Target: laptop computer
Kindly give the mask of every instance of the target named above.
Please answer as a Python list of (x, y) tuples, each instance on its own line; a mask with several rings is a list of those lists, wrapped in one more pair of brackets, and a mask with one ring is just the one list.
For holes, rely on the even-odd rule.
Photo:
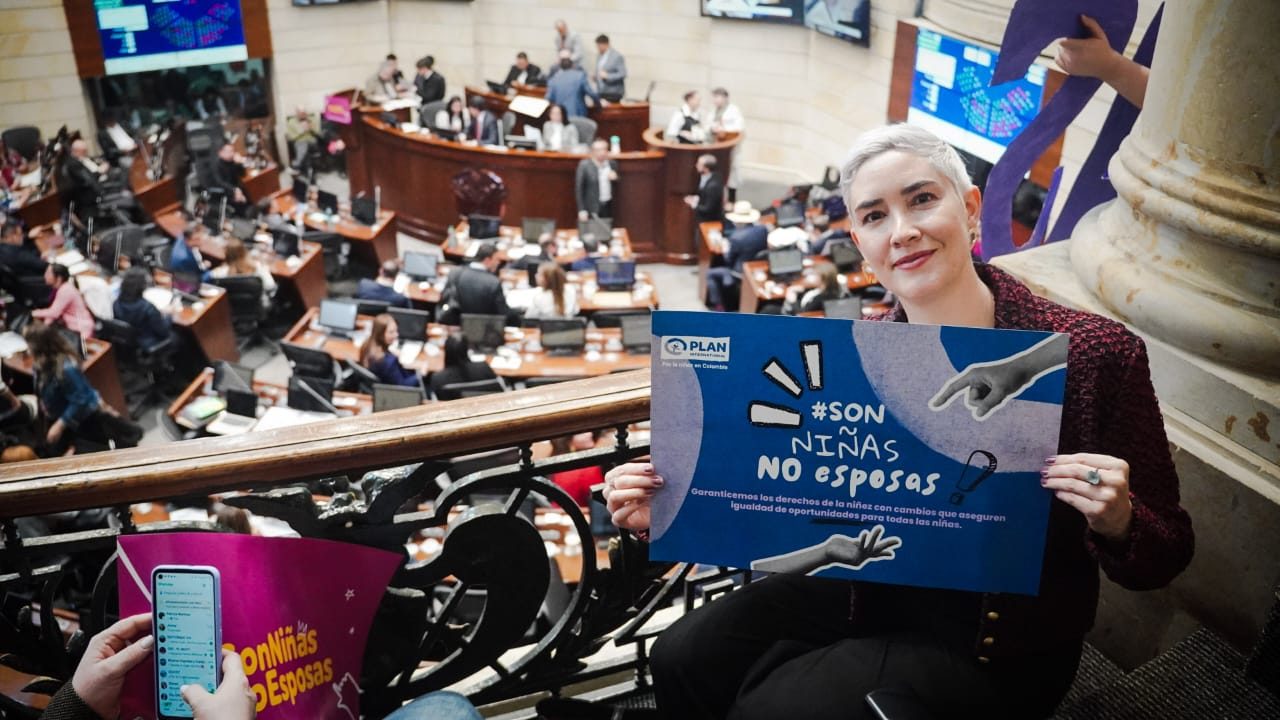
[(540, 321), (539, 325), (541, 346), (548, 355), (559, 356), (572, 356), (581, 355), (585, 347), (586, 333), (586, 318), (568, 318), (566, 319), (545, 319)]
[(303, 178), (299, 177), (295, 177), (292, 186), (292, 194), (297, 202), (303, 204), (307, 203), (310, 187), (309, 183)]
[(469, 235), (472, 239), (486, 239), (499, 237), (500, 231), (500, 218), (493, 216), (475, 214), (468, 216)]
[(374, 199), (365, 197), (358, 197), (351, 200), (351, 213), (354, 219), (367, 226), (371, 226), (377, 223), (377, 207)]
[(505, 84), (494, 81), (486, 80), (486, 84), (491, 92), (501, 95), (507, 95), (508, 89)]
[(300, 241), (301, 237), (299, 233), (284, 229), (272, 230), (273, 246), (273, 251), (277, 256), (284, 257), (292, 257), (301, 255)]
[(798, 276), (803, 270), (803, 254), (798, 248), (784, 248), (767, 252), (769, 275), (775, 279), (789, 279)]
[(413, 364), (423, 349), (425, 344), (428, 323), (430, 316), (429, 312), (399, 308), (388, 308), (387, 312), (396, 322), (399, 339), (399, 347), (398, 356), (401, 363), (407, 366)]
[(437, 276), (437, 256), (426, 253), (409, 251), (404, 253), (403, 264), (403, 272), (415, 281), (421, 281), (433, 279)]
[(383, 384), (374, 384), (373, 389), (373, 413), (420, 405), (424, 398), (422, 389), (418, 387), (411, 387)]
[(321, 329), (331, 336), (349, 338), (351, 333), (356, 329), (358, 310), (358, 305), (354, 303), (331, 300), (322, 300), (317, 322)]
[(301, 377), (294, 373), (289, 380), (287, 401), (288, 407), (299, 410), (338, 414), (337, 408), (333, 406), (332, 399), (334, 384), (333, 379), (323, 379), (311, 377)]
[(338, 210), (338, 200), (336, 194), (321, 190), (317, 192), (317, 206), (324, 213), (332, 215), (337, 214)]
[(555, 220), (551, 218), (535, 217), (524, 217), (522, 220), (522, 236), (528, 243), (537, 243), (544, 234), (551, 234), (553, 237), (556, 229)]
[(251, 431), (257, 423), (258, 398), (255, 392), (230, 389), (223, 393), (226, 401), (226, 409), (205, 428), (210, 434), (219, 435), (231, 435), (240, 434)]
[(830, 246), (830, 258), (840, 272), (851, 272), (859, 268), (863, 260), (862, 253), (850, 242), (840, 242)]
[(200, 274), (178, 271), (174, 271), (172, 275), (171, 287), (173, 291), (179, 293), (181, 299), (185, 302), (191, 303), (197, 301), (202, 282)]
[(235, 390), (243, 392), (252, 392), (252, 385), (254, 378), (254, 372), (252, 368), (228, 361), (220, 361), (215, 364), (212, 390), (219, 394), (223, 394), (229, 390)]
[(578, 223), (579, 238), (588, 252), (595, 252), (600, 243), (608, 243), (611, 237), (612, 229), (612, 220), (607, 218), (592, 218)]
[(629, 354), (648, 354), (651, 349), (651, 314), (645, 313), (622, 315), (619, 319), (622, 336), (622, 345)]
[(609, 258), (598, 258), (595, 263), (596, 269), (596, 284), (602, 291), (614, 291), (631, 290), (635, 283), (636, 261), (607, 257)]
[(805, 209), (803, 204), (798, 202), (784, 202), (777, 208), (776, 223), (777, 228), (783, 228), (799, 226), (803, 225), (805, 221)]
[(492, 353), (505, 343), (505, 317), (501, 315), (467, 314), (462, 314), (460, 320), (462, 332), (473, 350), (488, 354)]
[(862, 319), (862, 297), (852, 297), (826, 300), (823, 304), (824, 316), (828, 318), (855, 320)]

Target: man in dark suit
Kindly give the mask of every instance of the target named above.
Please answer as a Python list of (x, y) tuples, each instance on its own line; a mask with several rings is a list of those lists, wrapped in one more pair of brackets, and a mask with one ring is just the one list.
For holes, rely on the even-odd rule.
[(22, 226), (17, 221), (6, 221), (0, 234), (0, 266), (7, 268), (15, 275), (21, 277), (43, 277), (47, 264), (40, 256), (39, 252), (34, 245), (29, 246), (24, 243), (24, 235)]
[(444, 78), (433, 70), (434, 60), (433, 56), (428, 55), (420, 59), (415, 63), (417, 72), (414, 83), (422, 104), (443, 100), (446, 93), (446, 82)]
[(361, 278), (358, 284), (356, 294), (356, 299), (379, 301), (388, 303), (390, 307), (411, 308), (410, 299), (394, 289), (395, 280), (400, 270), (396, 260), (387, 260), (382, 265), (376, 279)]
[(592, 217), (613, 218), (614, 185), (618, 179), (617, 161), (609, 158), (609, 142), (598, 138), (592, 143), (590, 155), (579, 163), (575, 177), (575, 194), (580, 221), (585, 221)]
[(60, 189), (74, 205), (76, 214), (83, 219), (95, 214), (99, 199), (105, 192), (103, 180), (108, 169), (106, 165), (92, 160), (88, 154), (88, 144), (83, 140), (75, 140), (70, 147), (70, 156), (65, 160), (63, 173), (67, 183), (67, 189)]
[(596, 39), (598, 54), (594, 79), (597, 84), (597, 90), (600, 96), (610, 102), (620, 102), (625, 94), (625, 82), (627, 75), (627, 70), (624, 56), (611, 46), (607, 35), (601, 34)]
[(722, 243), (723, 265), (709, 268), (706, 277), (707, 294), (706, 303), (711, 310), (736, 310), (738, 306), (739, 275), (745, 262), (753, 259), (768, 247), (768, 235), (771, 228), (768, 221), (763, 222), (761, 213), (753, 209), (748, 201), (739, 201), (725, 218), (733, 223), (734, 229)]
[(535, 64), (529, 62), (527, 54), (522, 51), (517, 54), (516, 61), (511, 67), (503, 83), (508, 88), (514, 83), (532, 86), (546, 85), (546, 80), (542, 75), (541, 69)]
[(594, 104), (599, 104), (599, 96), (588, 81), (587, 74), (573, 63), (567, 51), (563, 51), (559, 60), (558, 68), (548, 77), (546, 99), (549, 103), (562, 105), (569, 118), (587, 116), (586, 98), (590, 97)]
[(246, 172), (243, 158), (236, 153), (234, 145), (226, 142), (219, 150), (218, 159), (215, 165), (210, 190), (216, 189), (224, 194), (227, 199), (229, 209), (237, 215), (244, 216), (249, 208), (248, 197), (242, 182)]
[(481, 245), (470, 264), (450, 273), (445, 287), (441, 294), (440, 311), (437, 321), (449, 325), (458, 325), (462, 314), (485, 314), (510, 316), (510, 309), (506, 300), (501, 282), (496, 274), (501, 262), (494, 245), (487, 242)]
[(713, 221), (724, 221), (723, 202), (723, 183), (715, 172), (717, 161), (713, 155), (705, 154), (696, 161), (695, 168), (699, 174), (699, 187), (697, 193), (685, 197), (685, 201), (694, 211), (696, 224)]
[(116, 110), (109, 108), (103, 111), (101, 118), (101, 126), (97, 133), (97, 140), (106, 161), (112, 164), (127, 168), (131, 165), (134, 153), (137, 149), (137, 143), (119, 122)]
[(495, 145), (500, 143), (497, 120), (493, 113), (486, 109), (484, 99), (479, 96), (473, 96), (468, 103), (468, 110), (471, 117), (471, 125), (466, 131), (466, 139), (481, 145)]

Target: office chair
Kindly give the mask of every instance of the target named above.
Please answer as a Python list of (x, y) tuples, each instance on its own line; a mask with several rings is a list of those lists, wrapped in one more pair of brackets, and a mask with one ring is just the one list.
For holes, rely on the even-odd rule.
[(6, 147), (20, 155), (28, 161), (36, 157), (41, 141), (41, 134), (39, 128), (32, 126), (17, 126), (6, 129), (0, 135), (0, 139)]
[(345, 360), (341, 362), (344, 369), (342, 380), (339, 385), (342, 390), (348, 392), (356, 392), (368, 395), (373, 395), (374, 385), (381, 382), (377, 376), (358, 362), (353, 360)]
[(517, 119), (516, 115), (510, 111), (506, 111), (501, 118), (501, 127), (503, 139), (510, 135), (516, 123)]
[(45, 284), (42, 276), (19, 276), (12, 272), (8, 267), (0, 266), (0, 289), (12, 296), (20, 307), (28, 311), (33, 309), (46, 307), (51, 300), (51, 289)]
[(436, 394), (438, 400), (447, 401), (481, 396), (491, 394), (499, 394), (505, 391), (505, 386), (499, 378), (485, 380), (453, 383), (442, 386)]
[(584, 117), (571, 117), (568, 122), (576, 128), (579, 138), (580, 144), (590, 145), (596, 137), (598, 126), (594, 120)]
[(445, 109), (447, 105), (447, 100), (437, 100), (422, 105), (419, 110), (419, 122), (420, 126), (433, 128), (436, 114), (441, 110)]
[(608, 310), (597, 311), (591, 315), (590, 319), (595, 328), (621, 328), (622, 317), (634, 315), (647, 315), (651, 314), (650, 309)]
[(103, 318), (98, 321), (97, 336), (110, 343), (118, 355), (127, 403), (131, 417), (136, 418), (141, 410), (162, 397), (161, 386), (173, 371), (173, 359), (178, 346), (173, 335), (150, 347), (142, 347), (136, 328), (121, 320)]
[(226, 290), (230, 306), (231, 320), (239, 349), (243, 350), (247, 346), (266, 340), (262, 332), (262, 324), (265, 318), (265, 309), (263, 303), (263, 284), (261, 279), (255, 275), (240, 275), (216, 279), (212, 282)]
[(346, 240), (340, 235), (336, 233), (322, 232), (318, 233), (309, 233), (304, 236), (304, 239), (321, 244), (326, 280), (331, 281), (341, 280), (347, 277), (348, 262), (350, 247)]

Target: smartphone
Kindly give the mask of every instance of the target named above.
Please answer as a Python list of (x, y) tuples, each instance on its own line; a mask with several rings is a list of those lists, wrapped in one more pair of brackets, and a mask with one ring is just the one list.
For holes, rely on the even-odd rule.
[(185, 685), (201, 685), (210, 693), (214, 692), (221, 679), (221, 623), (220, 576), (217, 568), (209, 566), (161, 565), (153, 570), (151, 580), (153, 607), (154, 658), (157, 719), (193, 718), (193, 711), (182, 698), (180, 688)]

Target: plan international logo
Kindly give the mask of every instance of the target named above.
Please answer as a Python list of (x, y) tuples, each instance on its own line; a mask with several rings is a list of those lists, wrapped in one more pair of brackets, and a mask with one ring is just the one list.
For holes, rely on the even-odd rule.
[(730, 355), (730, 337), (674, 336), (662, 336), (661, 341), (661, 360), (679, 360), (697, 362), (707, 362), (728, 363)]

